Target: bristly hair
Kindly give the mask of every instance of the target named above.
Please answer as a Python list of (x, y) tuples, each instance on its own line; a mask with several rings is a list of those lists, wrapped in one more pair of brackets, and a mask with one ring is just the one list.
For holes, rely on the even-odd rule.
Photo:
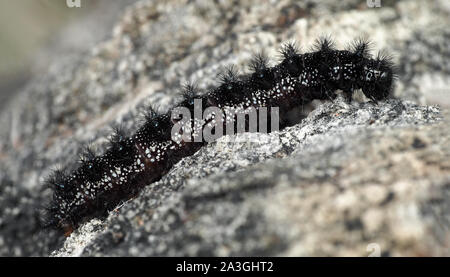
[(79, 156), (79, 161), (80, 163), (84, 163), (87, 162), (92, 161), (96, 158), (96, 154), (94, 150), (92, 145), (89, 144), (83, 148)]
[(239, 81), (238, 76), (239, 75), (238, 72), (237, 68), (233, 65), (228, 65), (230, 66), (225, 66), (223, 70), (218, 74), (219, 82), (220, 80), (220, 85), (228, 85)]
[(110, 146), (121, 142), (125, 140), (127, 136), (123, 125), (113, 125), (115, 126), (111, 126), (112, 130), (112, 133), (109, 139), (108, 138), (109, 144)]
[(290, 74), (297, 77), (301, 70), (301, 57), (299, 49), (295, 41), (291, 41), (286, 43), (281, 47), (281, 48), (280, 52), (283, 59), (280, 64), (281, 69), (282, 68)]
[(394, 67), (393, 56), (385, 50), (382, 50), (377, 53), (376, 60), (379, 62), (381, 66), (386, 67), (392, 68)]
[(129, 138), (126, 133), (122, 125), (114, 125), (112, 127), (113, 131), (112, 135), (108, 138), (108, 148), (106, 151), (106, 155), (110, 155), (115, 163), (122, 161), (127, 161), (131, 159), (125, 156), (129, 151), (129, 144), (128, 142)]
[(335, 44), (331, 36), (327, 35), (326, 36), (322, 36), (315, 40), (314, 44), (312, 48), (313, 52), (320, 51), (324, 52), (322, 53), (327, 53), (335, 50)]
[(65, 188), (67, 183), (67, 172), (65, 168), (61, 167), (56, 167), (58, 168), (53, 169), (48, 178), (46, 178), (45, 183), (46, 186), (55, 190), (60, 190)]
[[(269, 67), (269, 61), (264, 52), (254, 55), (249, 63), (251, 74), (240, 75), (234, 65), (228, 66), (218, 75), (220, 81), (219, 85), (200, 95), (196, 85), (189, 83), (184, 86), (181, 93), (182, 100), (174, 106), (194, 109), (194, 98), (200, 97), (202, 101), (202, 112), (213, 106), (224, 112), (237, 109), (241, 114), (230, 114), (233, 118), (244, 114), (248, 109), (253, 108), (259, 111), (265, 108), (273, 111), (276, 107), (279, 111), (279, 122), (282, 127), (288, 126), (285, 120), (291, 111), (315, 100), (335, 100), (337, 90), (342, 90), (347, 100), (351, 101), (354, 90), (361, 89), (366, 97), (375, 101), (386, 99), (393, 90), (394, 66), (391, 56), (382, 50), (374, 59), (370, 55), (371, 42), (363, 38), (356, 39), (347, 50), (336, 50), (332, 39), (327, 35), (316, 40), (312, 53), (301, 54), (295, 42), (287, 42), (281, 48), (280, 53), (282, 57), (278, 64)], [(56, 169), (46, 180), (46, 185), (52, 188), (54, 193), (52, 202), (45, 209), (49, 215), (45, 225), (65, 230), (67, 235), (84, 221), (91, 218), (104, 215), (118, 204), (133, 197), (140, 189), (158, 180), (183, 158), (192, 155), (208, 142), (207, 140), (195, 141), (177, 141), (170, 136), (173, 126), (183, 120), (171, 119), (172, 110), (161, 112), (153, 106), (146, 106), (137, 131), (127, 135), (122, 126), (115, 126), (106, 151), (101, 155), (97, 155), (90, 146), (85, 148), (80, 156), (81, 165), (68, 176), (64, 169)], [(204, 127), (218, 123), (221, 128), (229, 122), (228, 118), (208, 116), (197, 121), (191, 119), (183, 126), (197, 134), (202, 132)], [(260, 131), (260, 119), (256, 128)], [(238, 125), (232, 125), (233, 129), (237, 129)], [(250, 129), (247, 124), (245, 131)]]
[(160, 114), (157, 112), (158, 108), (152, 105), (147, 105), (149, 106), (146, 106), (143, 112), (143, 114), (145, 121), (150, 121), (152, 120)]
[(362, 36), (357, 38), (346, 47), (348, 51), (355, 53), (356, 55), (361, 57), (362, 58), (370, 58), (371, 56), (371, 52), (373, 47), (373, 43), (367, 38)]
[(294, 41), (288, 41), (281, 46), (280, 53), (281, 55), (284, 60), (289, 60), (296, 56), (298, 56), (300, 53), (299, 47), (298, 47), (296, 42)]
[(263, 51), (256, 54), (254, 54), (249, 63), (249, 66), (252, 72), (258, 74), (268, 68), (268, 58), (265, 52)]
[(377, 54), (376, 59), (380, 64), (380, 67), (386, 68), (390, 69), (392, 73), (392, 77), (393, 81), (391, 85), (391, 90), (390, 94), (392, 93), (395, 86), (395, 81), (398, 80), (398, 72), (399, 70), (397, 66), (394, 62), (394, 56), (385, 49), (381, 49)]
[(198, 85), (196, 84), (191, 82), (187, 82), (182, 86), (182, 90), (181, 95), (183, 96), (183, 100), (185, 100), (197, 97), (198, 95), (198, 90), (199, 92)]

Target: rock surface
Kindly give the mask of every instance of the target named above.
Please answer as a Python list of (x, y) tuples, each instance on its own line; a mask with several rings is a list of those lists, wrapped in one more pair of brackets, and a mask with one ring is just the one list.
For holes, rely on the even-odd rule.
[[(113, 255), (320, 255), (333, 256), (348, 255), (365, 256), (370, 255), (449, 255), (450, 136), (449, 93), (448, 17), (450, 9), (446, 1), (382, 1), (382, 8), (368, 8), (365, 1), (310, 1), (306, 4), (289, 1), (264, 2), (256, 1), (143, 1), (128, 7), (108, 38), (91, 49), (54, 62), (47, 72), (39, 72), (0, 115), (0, 255), (108, 256)], [(55, 232), (40, 232), (37, 209), (49, 199), (50, 192), (42, 188), (42, 180), (57, 163), (74, 169), (81, 144), (91, 142), (101, 150), (110, 130), (109, 125), (120, 122), (131, 131), (138, 127), (140, 110), (150, 102), (166, 110), (176, 99), (180, 84), (187, 80), (196, 81), (203, 90), (215, 85), (215, 77), (223, 65), (235, 64), (243, 70), (252, 53), (264, 49), (273, 56), (282, 41), (297, 39), (305, 49), (320, 34), (332, 34), (341, 46), (362, 34), (374, 40), (377, 49), (386, 48), (395, 54), (400, 76), (394, 99), (375, 104), (355, 101), (347, 105), (340, 97), (333, 103), (319, 103), (306, 118), (294, 126), (269, 134), (244, 134), (220, 139), (181, 161), (160, 181), (150, 185), (137, 197), (124, 203), (105, 220), (94, 219), (82, 226), (66, 239)]]

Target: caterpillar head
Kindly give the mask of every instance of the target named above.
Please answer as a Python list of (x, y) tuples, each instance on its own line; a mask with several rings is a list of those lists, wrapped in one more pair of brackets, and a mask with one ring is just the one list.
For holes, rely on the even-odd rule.
[(362, 73), (360, 76), (361, 87), (363, 92), (365, 96), (375, 101), (384, 99), (388, 97), (392, 92), (394, 79), (396, 78), (394, 72), (393, 68), (393, 64), (390, 57), (380, 53), (376, 59), (371, 59), (364, 65)]

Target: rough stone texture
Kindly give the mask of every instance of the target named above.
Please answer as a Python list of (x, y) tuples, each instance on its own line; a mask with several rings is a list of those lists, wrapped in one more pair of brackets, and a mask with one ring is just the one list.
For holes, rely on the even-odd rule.
[[(340, 99), (321, 106), (312, 112), (301, 124), (267, 135), (243, 134), (230, 138), (225, 137), (180, 162), (160, 181), (148, 187), (139, 198), (126, 203), (104, 223), (96, 221), (86, 225), (91, 229), (102, 229), (101, 225), (109, 226), (103, 231), (97, 232), (95, 240), (79, 243), (83, 238), (93, 236), (83, 230), (75, 233), (66, 241), (65, 248), (53, 255), (73, 254), (86, 245), (82, 255), (175, 255), (179, 256), (216, 255), (222, 256), (235, 255), (368, 255), (366, 248), (369, 243), (379, 243), (383, 255), (448, 255), (448, 237), (448, 215), (445, 218), (445, 197), (450, 179), (450, 142), (448, 121), (426, 127), (413, 126), (436, 122), (438, 110), (432, 107), (421, 107), (395, 99), (378, 106), (371, 104), (354, 104), (349, 106)], [(437, 226), (436, 218), (447, 221)]]
[[(38, 73), (0, 114), (0, 255), (50, 255), (82, 255), (368, 255), (367, 248), (371, 242), (378, 244), (382, 255), (449, 255), (449, 203), (450, 165), (448, 100), (449, 68), (448, 42), (449, 8), (447, 1), (382, 1), (383, 8), (368, 8), (364, 1), (254, 1), (143, 1), (128, 7), (108, 38), (88, 51), (78, 52), (61, 61), (57, 55), (51, 67)], [(273, 57), (282, 41), (297, 39), (305, 50), (320, 34), (332, 34), (341, 47), (361, 34), (371, 38), (377, 49), (384, 48), (393, 53), (398, 64), (400, 77), (394, 99), (376, 104), (355, 102), (346, 105), (340, 98), (333, 103), (317, 103), (315, 108), (301, 123), (272, 134), (245, 134), (221, 139), (180, 162), (161, 181), (150, 185), (136, 198), (126, 202), (105, 220), (91, 220), (66, 239), (55, 232), (39, 232), (37, 210), (51, 195), (40, 183), (57, 163), (74, 169), (81, 144), (91, 142), (102, 150), (111, 124), (120, 122), (131, 131), (137, 128), (141, 109), (150, 103), (166, 109), (176, 100), (180, 84), (188, 80), (197, 81), (200, 88), (207, 89), (215, 84), (217, 74), (224, 65), (235, 64), (243, 70), (251, 54), (264, 48)], [(438, 104), (442, 108), (433, 107), (426, 104)]]

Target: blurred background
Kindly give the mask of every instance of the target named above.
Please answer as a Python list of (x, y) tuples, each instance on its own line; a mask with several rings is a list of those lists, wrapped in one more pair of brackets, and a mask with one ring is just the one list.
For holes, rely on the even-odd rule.
[[(5, 104), (12, 94), (20, 88), (30, 78), (32, 70), (39, 70), (48, 67), (49, 57), (54, 51), (66, 52), (67, 50), (82, 51), (87, 49), (97, 42), (105, 39), (110, 33), (111, 27), (116, 20), (123, 8), (136, 0), (109, 1), (105, 0), (82, 0), (80, 8), (75, 7), (69, 8), (66, 0), (0, 0), (0, 107)], [(67, 26), (72, 24), (77, 35), (70, 35), (70, 30), (63, 34), (61, 30), (67, 30)], [(104, 12), (98, 13), (99, 8)]]

